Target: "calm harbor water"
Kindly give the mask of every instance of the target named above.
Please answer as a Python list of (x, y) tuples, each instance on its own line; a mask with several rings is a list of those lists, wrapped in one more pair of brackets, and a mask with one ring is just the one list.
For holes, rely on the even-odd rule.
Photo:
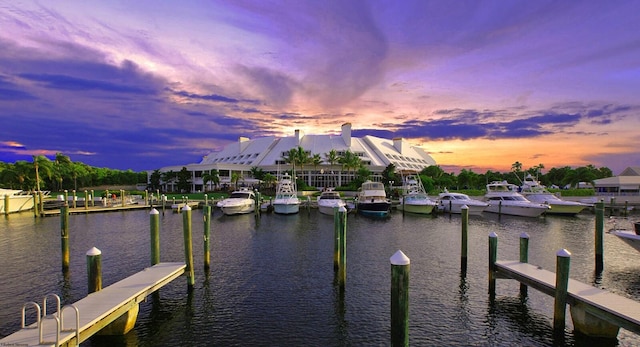
[[(410, 344), (416, 346), (572, 346), (591, 345), (595, 341), (574, 335), (569, 313), (565, 336), (555, 338), (552, 330), (553, 298), (530, 289), (526, 302), (519, 299), (519, 283), (511, 280), (498, 280), (496, 300), (491, 303), (487, 291), (488, 234), (498, 233), (498, 260), (518, 260), (520, 234), (526, 231), (530, 236), (529, 262), (555, 271), (555, 251), (564, 248), (572, 252), (570, 277), (640, 301), (640, 253), (613, 236), (605, 234), (604, 272), (599, 277), (594, 272), (594, 216), (523, 218), (487, 214), (470, 217), (468, 267), (466, 275), (460, 273), (460, 216), (417, 216), (395, 212), (385, 221), (353, 215), (348, 216), (347, 277), (344, 291), (335, 285), (333, 265), (333, 218), (312, 210), (289, 216), (265, 214), (257, 221), (253, 215), (224, 216), (216, 209), (212, 220), (211, 268), (207, 274), (203, 268), (202, 210), (193, 210), (195, 289), (189, 294), (185, 277), (178, 278), (142, 304), (135, 329), (124, 337), (92, 337), (84, 346), (385, 346), (390, 345), (390, 257), (400, 249), (411, 259), (410, 290)], [(27, 301), (40, 301), (47, 293), (58, 293), (65, 304), (76, 301), (87, 295), (86, 251), (95, 246), (102, 251), (103, 288), (150, 265), (149, 240), (149, 210), (69, 216), (71, 264), (68, 276), (64, 277), (61, 270), (60, 217), (35, 218), (29, 212), (0, 218), (0, 338), (20, 329), (20, 308)], [(161, 218), (161, 261), (184, 261), (181, 215), (168, 212)], [(640, 346), (640, 337), (622, 329), (616, 341), (598, 341), (599, 345)]]

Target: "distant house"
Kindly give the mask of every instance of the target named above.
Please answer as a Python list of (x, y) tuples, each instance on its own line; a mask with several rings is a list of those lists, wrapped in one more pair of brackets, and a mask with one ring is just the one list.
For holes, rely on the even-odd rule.
[(594, 180), (594, 184), (596, 195), (601, 196), (640, 196), (640, 167), (628, 167), (619, 174), (618, 176)]

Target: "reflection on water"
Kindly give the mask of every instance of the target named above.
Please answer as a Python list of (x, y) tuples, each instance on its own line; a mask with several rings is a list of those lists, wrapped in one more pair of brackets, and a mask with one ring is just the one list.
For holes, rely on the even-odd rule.
[[(584, 338), (573, 334), (570, 318), (564, 335), (554, 336), (552, 331), (553, 299), (530, 288), (526, 298), (520, 298), (519, 282), (498, 279), (496, 299), (491, 301), (487, 292), (488, 236), (492, 231), (498, 234), (498, 260), (518, 260), (519, 234), (529, 233), (529, 262), (554, 271), (556, 251), (564, 247), (572, 253), (570, 277), (640, 301), (640, 281), (637, 251), (610, 235), (605, 235), (605, 268), (602, 274), (595, 274), (594, 216), (587, 214), (572, 218), (550, 217), (533, 219), (493, 215), (469, 216), (468, 260), (466, 273), (461, 271), (460, 216), (424, 216), (396, 213), (384, 221), (349, 214), (347, 226), (347, 274), (345, 288), (336, 285), (333, 263), (334, 235), (333, 217), (306, 210), (291, 216), (269, 214), (257, 219), (252, 215), (224, 216), (215, 210), (211, 228), (211, 269), (205, 273), (203, 263), (203, 224), (201, 211), (195, 210), (192, 218), (196, 283), (192, 293), (188, 293), (185, 277), (178, 278), (142, 303), (135, 330), (123, 337), (94, 336), (86, 345), (98, 346), (233, 345), (304, 345), (323, 346), (388, 345), (390, 340), (390, 257), (400, 249), (411, 259), (409, 332), (411, 345), (490, 345), (571, 346), (584, 344)], [(6, 336), (19, 328), (20, 308), (25, 301), (38, 301), (49, 292), (59, 293), (66, 304), (86, 296), (86, 251), (95, 246), (102, 251), (103, 283), (105, 287), (150, 265), (148, 211), (127, 212), (70, 216), (71, 265), (68, 275), (62, 275), (60, 253), (60, 223), (57, 217), (37, 219), (27, 213), (0, 219), (0, 336)], [(182, 215), (168, 212), (161, 219), (161, 261), (183, 261)], [(640, 342), (636, 335), (621, 330), (617, 341), (602, 341), (603, 344), (633, 345)]]

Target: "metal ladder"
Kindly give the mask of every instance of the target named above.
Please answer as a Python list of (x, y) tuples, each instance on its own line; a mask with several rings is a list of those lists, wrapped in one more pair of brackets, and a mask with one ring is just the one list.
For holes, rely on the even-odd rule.
[[(65, 305), (61, 310), (61, 302), (60, 298), (57, 294), (49, 293), (43, 299), (42, 311), (39, 304), (35, 302), (28, 302), (23, 305), (22, 310), (21, 329), (38, 329), (39, 337), (39, 345), (51, 345), (56, 347), (60, 345), (60, 332), (71, 332), (75, 331), (76, 346), (79, 346), (79, 323), (79, 310), (73, 305)], [(56, 339), (54, 342), (43, 340), (44, 323), (44, 319), (55, 319)], [(75, 312), (75, 316), (76, 324), (75, 328), (64, 329), (64, 310), (71, 307)], [(27, 307), (33, 307), (36, 311), (36, 316), (37, 322), (36, 326), (32, 327), (26, 325), (26, 311)], [(47, 312), (47, 302), (49, 298), (55, 299), (56, 308), (56, 312), (48, 315)]]

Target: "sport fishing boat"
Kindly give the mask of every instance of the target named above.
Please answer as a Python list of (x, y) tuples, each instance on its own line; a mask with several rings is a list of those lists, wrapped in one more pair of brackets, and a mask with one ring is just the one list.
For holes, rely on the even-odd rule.
[(484, 211), (493, 213), (529, 217), (538, 217), (542, 214), (550, 209), (549, 205), (545, 204), (535, 203), (528, 200), (522, 195), (517, 192), (517, 186), (504, 181), (499, 182), (497, 181), (486, 185), (487, 191), (485, 195), (486, 202), (489, 204)]
[(223, 214), (228, 215), (233, 215), (250, 213), (254, 211), (256, 202), (255, 199), (255, 194), (251, 189), (243, 188), (240, 190), (232, 192), (230, 196), (217, 203), (217, 206), (222, 210)]
[(638, 251), (640, 251), (640, 222), (634, 222), (634, 230), (626, 229), (617, 227), (617, 224), (614, 224), (614, 227), (607, 232), (618, 237), (625, 242), (634, 248)]
[(357, 197), (356, 210), (357, 208), (358, 213), (369, 216), (378, 217), (385, 217), (389, 215), (391, 206), (391, 202), (387, 198), (383, 183), (375, 182), (368, 180), (362, 184)]
[(437, 203), (430, 199), (425, 190), (420, 179), (417, 175), (409, 175), (404, 178), (403, 182), (402, 195), (399, 202), (398, 209), (407, 212), (422, 214), (431, 214)]
[[(33, 196), (21, 190), (6, 189), (0, 188), (0, 214), (13, 213), (29, 210), (34, 208), (34, 201)], [(8, 205), (5, 205), (5, 201), (8, 201)]]
[(469, 215), (479, 215), (488, 207), (488, 203), (475, 199), (470, 198), (467, 194), (450, 192), (445, 189), (444, 192), (439, 194), (438, 203), (438, 208), (445, 213), (452, 213), (457, 214), (461, 213), (462, 207), (467, 206)]
[(529, 174), (522, 183), (520, 193), (529, 200), (533, 202), (547, 204), (551, 207), (545, 214), (575, 215), (579, 213), (589, 205), (580, 202), (568, 201), (562, 199), (547, 190), (545, 186), (542, 185)]
[(295, 214), (299, 212), (300, 201), (297, 195), (297, 191), (296, 184), (288, 173), (285, 172), (277, 186), (276, 195), (272, 203), (274, 212), (278, 214)]
[(320, 196), (318, 196), (317, 200), (317, 204), (319, 212), (323, 214), (330, 215), (334, 215), (335, 208), (346, 207), (346, 203), (341, 197), (339, 193), (334, 191), (323, 191)]

